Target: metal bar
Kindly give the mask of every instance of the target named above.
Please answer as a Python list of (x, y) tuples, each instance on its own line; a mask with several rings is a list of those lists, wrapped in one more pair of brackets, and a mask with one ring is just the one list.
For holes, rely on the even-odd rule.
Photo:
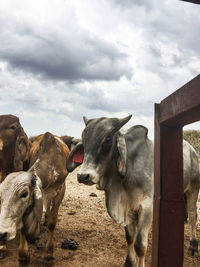
[(160, 220), (160, 228), (159, 251), (159, 267), (174, 267), (183, 265), (184, 247), (184, 208), (183, 185), (183, 162), (182, 139), (182, 128), (174, 128), (168, 127), (161, 125), (160, 151), (161, 155), (161, 173), (160, 171), (161, 187)]
[(159, 113), (159, 104), (155, 104), (155, 110), (154, 121), (155, 127), (154, 136), (155, 134), (154, 143), (154, 195), (153, 216), (153, 226), (152, 232), (153, 230), (152, 241), (152, 267), (158, 266), (159, 243), (159, 235), (160, 229), (159, 225), (160, 213), (160, 166), (160, 134)]
[(200, 4), (200, 0), (180, 0), (183, 1), (190, 2), (196, 4)]
[(154, 165), (155, 175), (154, 173), (155, 180), (154, 207), (153, 230), (153, 240), (152, 263), (152, 267), (179, 267), (183, 265), (183, 252), (184, 230), (184, 209), (183, 186), (183, 171), (182, 136), (182, 127), (171, 127), (161, 124), (160, 123), (160, 111), (161, 105), (155, 105), (155, 154), (154, 158), (155, 160)]
[(200, 75), (199, 75), (193, 79), (182, 87), (166, 98), (160, 103), (160, 123), (163, 124), (171, 126), (183, 126), (190, 123), (200, 120)]

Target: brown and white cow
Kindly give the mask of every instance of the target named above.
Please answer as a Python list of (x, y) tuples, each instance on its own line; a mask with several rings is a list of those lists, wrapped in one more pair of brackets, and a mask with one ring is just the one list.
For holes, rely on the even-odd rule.
[(43, 206), (44, 204), (45, 214), (45, 221), (49, 231), (49, 238), (46, 245), (46, 259), (53, 259), (53, 235), (57, 220), (58, 210), (65, 193), (65, 180), (68, 174), (66, 167), (66, 162), (70, 152), (66, 144), (58, 137), (48, 132), (43, 135), (38, 136), (33, 142), (30, 153), (30, 169), (26, 172), (15, 172), (8, 175), (0, 186), (1, 207), (0, 222), (0, 241), (6, 241), (15, 238), (17, 231), (20, 230), (19, 261), (25, 263), (29, 262), (29, 254), (27, 241), (33, 242), (39, 237)]
[(7, 175), (12, 172), (17, 171), (23, 170), (25, 166), (24, 166), (29, 156), (30, 146), (28, 138), (21, 125), (18, 117), (11, 115), (0, 115), (0, 182), (2, 182)]

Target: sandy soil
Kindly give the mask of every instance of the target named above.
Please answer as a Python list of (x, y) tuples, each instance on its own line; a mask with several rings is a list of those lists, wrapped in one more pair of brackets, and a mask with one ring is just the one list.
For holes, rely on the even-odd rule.
[[(116, 224), (107, 214), (104, 202), (104, 192), (96, 190), (95, 186), (87, 186), (77, 183), (75, 171), (67, 176), (66, 182), (67, 190), (59, 211), (58, 221), (54, 237), (55, 242), (54, 261), (52, 262), (47, 262), (43, 260), (43, 247), (46, 241), (47, 229), (43, 226), (40, 240), (34, 245), (30, 245), (31, 259), (29, 266), (50, 266), (61, 267), (65, 266), (74, 267), (112, 267), (123, 266), (126, 255), (126, 244), (124, 234), (124, 229)], [(5, 259), (0, 261), (0, 266), (9, 267), (18, 266), (17, 254), (18, 238), (8, 243), (8, 255)], [(200, 253), (192, 258), (188, 252), (189, 234), (189, 228), (187, 224), (185, 227), (185, 246), (184, 267), (196, 267), (200, 266)], [(77, 251), (61, 249), (61, 243), (66, 238), (73, 238), (79, 245)], [(146, 260), (146, 266), (149, 267), (151, 262), (151, 235), (150, 233), (148, 250)], [(199, 242), (200, 240), (200, 221), (198, 221), (198, 228), (197, 232)], [(95, 193), (98, 197), (91, 197), (89, 193)], [(200, 213), (200, 205), (199, 207), (199, 215)]]

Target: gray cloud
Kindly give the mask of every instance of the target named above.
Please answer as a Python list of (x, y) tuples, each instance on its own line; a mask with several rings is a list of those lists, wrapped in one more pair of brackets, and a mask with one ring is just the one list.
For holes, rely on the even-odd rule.
[(194, 77), (200, 72), (200, 69), (195, 62), (200, 56), (200, 36), (199, 31), (200, 25), (199, 6), (193, 5), (188, 5), (184, 2), (178, 1), (167, 0), (162, 3), (159, 1), (140, 0), (132, 1), (127, 0), (123, 1), (113, 0), (113, 3), (121, 7), (121, 16), (134, 27), (141, 30), (140, 36), (143, 40), (141, 49), (146, 58), (142, 60), (143, 68), (157, 74), (164, 80), (172, 79), (177, 69), (184, 68), (187, 66), (189, 73), (190, 71)]
[[(132, 69), (128, 62), (128, 58), (126, 54), (119, 51), (117, 47), (111, 42), (105, 40), (86, 31), (75, 25), (74, 29), (67, 28), (63, 30), (39, 28), (39, 25), (25, 24), (19, 24), (17, 20), (9, 20), (9, 24), (7, 18), (1, 18), (0, 23), (0, 28), (1, 32), (0, 39), (1, 44), (0, 49), (0, 58), (3, 60), (8, 62), (12, 68), (16, 68), (33, 73), (39, 77), (42, 75), (49, 79), (74, 81), (87, 80), (119, 80), (123, 75), (130, 79), (132, 75)], [(10, 30), (11, 23), (13, 25)]]
[(124, 1), (116, 0), (112, 0), (114, 4), (116, 4), (123, 8), (131, 8), (136, 5), (138, 6), (142, 6), (146, 9), (148, 10), (149, 8), (150, 10), (153, 4), (152, 3), (152, 1), (146, 0), (122, 0)]
[(20, 117), (29, 134), (33, 134), (50, 131), (60, 134), (68, 134), (80, 137), (80, 131), (84, 125), (82, 120), (83, 114), (89, 118), (104, 116), (123, 116), (127, 114), (133, 114), (134, 122), (147, 125), (153, 129), (153, 115), (154, 103), (158, 102), (191, 79), (199, 72), (200, 40), (199, 30), (200, 20), (198, 7), (192, 5), (185, 7), (185, 3), (180, 1), (167, 0), (163, 2), (158, 1), (140, 0), (84, 1), (75, 0), (69, 5), (70, 1), (52, 0), (50, 5), (47, 0), (42, 7), (30, 0), (33, 6), (33, 13), (27, 1), (22, 2), (21, 8), (13, 8), (14, 2), (10, 0), (5, 0), (5, 7), (9, 1), (11, 5), (3, 12), (0, 6), (0, 58), (4, 61), (0, 63), (0, 113), (13, 113)]

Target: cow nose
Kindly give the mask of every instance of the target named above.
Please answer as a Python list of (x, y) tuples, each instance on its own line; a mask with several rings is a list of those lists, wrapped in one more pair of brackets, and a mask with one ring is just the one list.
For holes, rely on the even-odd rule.
[(85, 183), (89, 182), (90, 178), (89, 174), (77, 174), (78, 182), (81, 183)]
[(3, 233), (0, 233), (0, 240), (6, 240), (7, 236), (7, 232)]

